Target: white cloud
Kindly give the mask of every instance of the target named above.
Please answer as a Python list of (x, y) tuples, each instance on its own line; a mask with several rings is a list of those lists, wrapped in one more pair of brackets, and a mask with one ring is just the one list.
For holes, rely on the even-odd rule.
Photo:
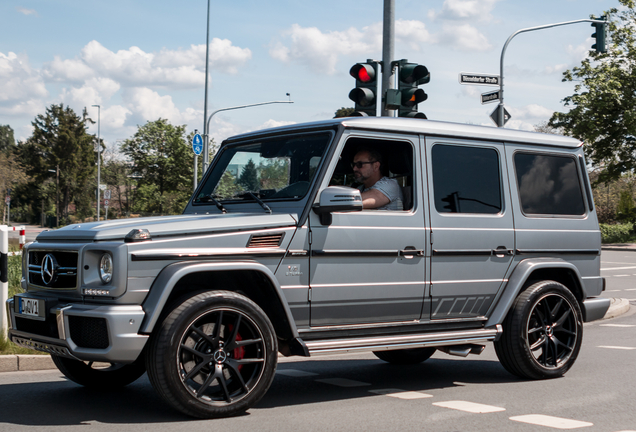
[(30, 67), (28, 58), (24, 55), (20, 55), (10, 52), (6, 55), (0, 52), (0, 106), (5, 114), (30, 114), (40, 110), (41, 106), (35, 108), (34, 105), (40, 105), (39, 100), (48, 96), (48, 92), (42, 78), (38, 72)]
[(126, 109), (133, 114), (133, 119), (139, 123), (144, 123), (148, 121), (154, 121), (160, 118), (166, 119), (175, 125), (179, 125), (193, 121), (203, 116), (201, 112), (192, 108), (187, 108), (183, 111), (179, 110), (174, 103), (170, 95), (161, 96), (157, 92), (145, 87), (137, 87), (130, 89), (125, 89), (122, 95), (126, 105)]
[(448, 24), (444, 24), (442, 32), (439, 39), (442, 44), (448, 45), (457, 50), (473, 52), (487, 51), (493, 48), (484, 34), (480, 33), (478, 29), (469, 24), (462, 24), (458, 25)]
[(554, 111), (545, 107), (535, 104), (530, 104), (523, 107), (518, 108), (507, 106), (506, 109), (511, 113), (511, 119), (506, 125), (508, 128), (521, 130), (534, 131), (534, 126), (550, 119)]
[(29, 15), (37, 15), (37, 11), (33, 9), (29, 9), (22, 7), (16, 7), (16, 9), (18, 12), (28, 16)]
[(296, 124), (296, 122), (290, 121), (279, 121), (271, 119), (255, 128), (258, 130), (276, 127), (289, 125)]
[[(342, 31), (323, 32), (315, 27), (302, 27), (296, 23), (281, 35), (286, 43), (277, 40), (270, 43), (270, 57), (285, 62), (297, 62), (309, 68), (318, 73), (333, 74), (337, 71), (336, 64), (340, 56), (365, 55), (369, 57), (380, 55), (382, 44), (382, 23), (375, 23), (359, 30), (353, 27)], [(422, 44), (431, 41), (431, 36), (422, 22), (413, 20), (397, 20), (395, 24), (395, 31), (396, 43), (408, 43), (412, 49), (419, 50)]]
[(500, 0), (445, 0), (440, 11), (431, 10), (428, 15), (431, 20), (435, 19), (483, 21), (490, 21), (492, 17), (490, 13), (494, 7), (495, 3)]
[[(205, 45), (193, 45), (188, 49), (169, 50), (164, 48), (159, 53), (148, 53), (136, 46), (114, 52), (93, 40), (82, 49), (80, 55), (73, 59), (62, 59), (57, 55), (52, 62), (45, 65), (44, 74), (50, 80), (66, 82), (79, 82), (95, 77), (108, 78), (126, 86), (144, 86), (151, 85), (187, 88), (201, 87), (205, 79)], [(231, 41), (214, 38), (210, 44), (210, 69), (233, 74), (252, 57), (250, 49), (233, 46)]]

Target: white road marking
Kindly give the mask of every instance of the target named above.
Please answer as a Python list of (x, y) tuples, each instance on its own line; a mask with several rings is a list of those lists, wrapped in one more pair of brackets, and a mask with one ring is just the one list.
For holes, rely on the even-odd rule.
[(354, 387), (369, 386), (372, 384), (363, 382), (341, 378), (328, 378), (326, 379), (318, 379), (315, 381), (342, 387)]
[(610, 271), (617, 270), (632, 269), (636, 269), (636, 266), (629, 266), (625, 267), (621, 267), (605, 268), (601, 268), (601, 271)]
[(431, 405), (452, 409), (473, 413), (489, 413), (496, 412), (505, 411), (505, 408), (487, 405), (464, 401), (448, 401), (444, 402), (440, 402), (434, 403)]
[(379, 395), (383, 395), (396, 398), (408, 400), (428, 398), (432, 398), (434, 396), (432, 395), (414, 391), (407, 391), (399, 389), (379, 389), (377, 390), (370, 390), (369, 393), (374, 393)]
[(545, 426), (560, 429), (572, 429), (593, 426), (593, 423), (586, 422), (550, 416), (535, 414), (526, 415), (510, 417), (510, 420), (529, 424)]
[(628, 277), (631, 275), (626, 274), (623, 274), (619, 275), (613, 275), (613, 277)]
[(636, 291), (636, 289), (625, 289), (625, 291)]
[(632, 327), (636, 327), (636, 325), (620, 324), (600, 324), (600, 326), (613, 327), (618, 327), (625, 328)]
[(623, 290), (606, 290), (606, 292), (618, 292)]
[(632, 347), (614, 346), (599, 346), (599, 348), (615, 349), (622, 350), (636, 350), (636, 347)]
[(311, 376), (315, 376), (319, 374), (293, 369), (277, 369), (276, 374), (287, 376), (296, 377)]

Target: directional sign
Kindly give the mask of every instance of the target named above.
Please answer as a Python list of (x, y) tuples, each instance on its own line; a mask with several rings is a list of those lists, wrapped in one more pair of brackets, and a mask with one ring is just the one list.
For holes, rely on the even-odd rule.
[[(496, 109), (493, 112), (490, 117), (495, 123), (498, 127), (503, 127), (507, 121), (511, 118), (511, 116), (507, 110), (501, 105), (498, 105)], [(502, 108), (503, 109), (504, 115), (503, 124), (499, 125), (499, 112)]]
[(482, 104), (486, 104), (498, 101), (500, 98), (500, 92), (501, 91), (497, 90), (495, 91), (487, 92), (481, 94), (481, 102)]
[(471, 85), (500, 86), (500, 76), (498, 75), (481, 74), (475, 73), (465, 73), (463, 72), (459, 74), (459, 80), (460, 84)]
[(203, 142), (202, 138), (200, 134), (196, 134), (193, 136), (192, 143), (193, 150), (195, 154), (195, 155), (199, 155), (202, 153), (203, 147)]

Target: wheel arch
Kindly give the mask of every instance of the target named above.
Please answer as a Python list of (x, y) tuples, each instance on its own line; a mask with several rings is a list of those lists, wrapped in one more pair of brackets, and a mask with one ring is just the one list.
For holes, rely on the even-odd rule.
[(149, 293), (142, 306), (146, 315), (140, 329), (141, 333), (150, 334), (165, 312), (166, 308), (175, 300), (187, 294), (216, 290), (233, 291), (248, 297), (262, 308), (272, 323), (279, 339), (290, 341), (298, 339), (298, 332), (290, 310), (285, 300), (281, 289), (273, 273), (264, 265), (254, 262), (235, 262), (231, 263), (201, 262), (196, 263), (186, 262), (179, 262), (167, 266), (162, 270), (153, 283)]
[(508, 313), (518, 295), (535, 282), (543, 280), (553, 280), (560, 283), (569, 289), (577, 300), (582, 311), (584, 310), (583, 303), (586, 297), (583, 286), (581, 276), (576, 266), (571, 263), (558, 258), (538, 258), (534, 259), (530, 258), (522, 261), (517, 265), (510, 276), (501, 296), (495, 306), (486, 324), (486, 327), (494, 326), (498, 324), (502, 324)]

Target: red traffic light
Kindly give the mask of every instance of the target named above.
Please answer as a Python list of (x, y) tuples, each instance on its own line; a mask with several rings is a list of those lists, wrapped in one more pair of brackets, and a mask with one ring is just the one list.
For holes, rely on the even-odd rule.
[(350, 69), (350, 75), (360, 82), (365, 83), (370, 83), (375, 81), (376, 75), (376, 71), (372, 65), (359, 63), (355, 65)]

